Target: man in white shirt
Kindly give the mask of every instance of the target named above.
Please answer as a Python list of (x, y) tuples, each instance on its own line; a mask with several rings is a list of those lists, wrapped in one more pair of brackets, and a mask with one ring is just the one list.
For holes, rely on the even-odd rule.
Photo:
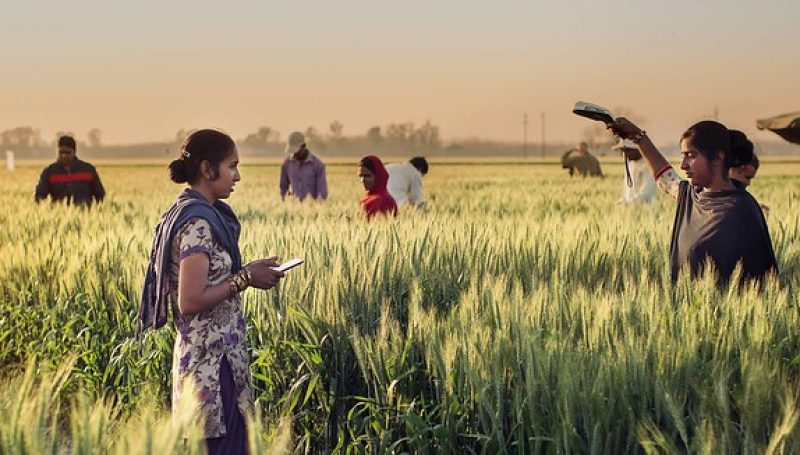
[(424, 204), (424, 200), (422, 184), (422, 177), (428, 173), (428, 163), (424, 157), (414, 157), (406, 163), (394, 164), (387, 165), (386, 169), (389, 175), (387, 187), (388, 191), (395, 200), (398, 206), (403, 205), (407, 203), (418, 208), (422, 208)]
[(619, 143), (612, 148), (624, 154), (631, 176), (633, 185), (629, 187), (626, 175), (623, 181), (623, 191), (621, 203), (632, 204), (650, 203), (654, 200), (657, 188), (649, 167), (639, 151), (637, 146), (631, 141), (621, 139)]

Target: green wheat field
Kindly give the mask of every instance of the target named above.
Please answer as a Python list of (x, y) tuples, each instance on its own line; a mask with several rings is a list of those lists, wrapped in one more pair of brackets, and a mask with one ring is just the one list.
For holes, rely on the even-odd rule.
[[(770, 281), (760, 294), (750, 288), (715, 289), (712, 280), (670, 282), (667, 256), (675, 202), (661, 194), (652, 206), (619, 206), (623, 172), (620, 163), (604, 163), (608, 179), (570, 179), (558, 165), (434, 163), (426, 179), (427, 213), (402, 210), (398, 220), (369, 224), (354, 218), (362, 190), (354, 166), (328, 166), (331, 199), (324, 204), (279, 201), (277, 166), (242, 166), (242, 179), (229, 201), (243, 223), (241, 246), (245, 261), (277, 253), (283, 259), (302, 256), (306, 263), (290, 272), (275, 291), (246, 290), (244, 297), (258, 410), (250, 419), (252, 453), (481, 453), (800, 453), (800, 163), (765, 163), (750, 190), (769, 209), (768, 222), (780, 269), (780, 279)], [(92, 211), (32, 202), (38, 165), (0, 173), (0, 454), (126, 454), (203, 453), (203, 444), (189, 411), (170, 412), (170, 364), (174, 332), (167, 327), (136, 340), (136, 313), (154, 226), (181, 188), (169, 181), (165, 166), (99, 166), (109, 196)]]

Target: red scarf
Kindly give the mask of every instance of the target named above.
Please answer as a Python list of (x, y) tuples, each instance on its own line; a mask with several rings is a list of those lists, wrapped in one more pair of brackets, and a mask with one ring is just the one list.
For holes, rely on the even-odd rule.
[(375, 169), (375, 180), (372, 189), (366, 192), (361, 201), (361, 206), (366, 214), (368, 221), (378, 214), (382, 214), (396, 216), (398, 212), (396, 202), (387, 190), (388, 174), (381, 160), (377, 156), (371, 155), (366, 157), (371, 161)]

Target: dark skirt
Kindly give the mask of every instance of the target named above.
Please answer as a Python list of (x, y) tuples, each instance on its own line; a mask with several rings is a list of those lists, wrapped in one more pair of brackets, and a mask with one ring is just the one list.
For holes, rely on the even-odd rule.
[(220, 368), (220, 383), (223, 406), (223, 417), (226, 428), (226, 435), (221, 437), (206, 439), (207, 447), (209, 455), (247, 455), (247, 437), (244, 419), (237, 405), (237, 394), (236, 387), (230, 366), (225, 355), (223, 355)]

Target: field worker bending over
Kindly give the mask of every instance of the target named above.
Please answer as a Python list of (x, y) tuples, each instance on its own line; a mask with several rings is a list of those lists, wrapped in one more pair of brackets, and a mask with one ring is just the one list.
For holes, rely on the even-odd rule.
[(592, 155), (588, 152), (588, 144), (585, 142), (580, 142), (577, 148), (566, 152), (562, 157), (562, 168), (569, 169), (569, 176), (577, 175), (582, 176), (596, 176), (603, 177), (599, 161)]
[(423, 187), (422, 179), (428, 173), (428, 163), (424, 157), (414, 157), (406, 163), (392, 164), (387, 165), (386, 170), (389, 176), (388, 180), (387, 189), (399, 207), (407, 203), (416, 208), (423, 208), (424, 204)]
[(625, 118), (618, 118), (611, 128), (618, 136), (632, 140), (648, 161), (654, 173), (658, 186), (677, 200), (677, 211), (673, 227), (670, 249), (671, 279), (675, 281), (682, 266), (688, 263), (693, 277), (699, 276), (709, 260), (715, 268), (718, 285), (727, 284), (738, 262), (742, 264), (742, 280), (762, 280), (769, 273), (777, 273), (777, 264), (765, 219), (757, 202), (740, 183), (729, 178), (729, 169), (752, 160), (753, 146), (744, 134), (732, 132), (723, 125), (713, 121), (702, 121), (690, 127), (681, 137), (682, 168), (690, 180), (683, 180), (653, 144), (646, 132)]
[(58, 141), (58, 157), (56, 162), (49, 165), (42, 172), (35, 190), (35, 202), (40, 202), (49, 196), (53, 202), (64, 201), (68, 204), (91, 206), (93, 200), (99, 203), (104, 199), (105, 191), (94, 166), (77, 158), (76, 153), (76, 140), (69, 136), (61, 136)]
[(308, 197), (321, 200), (327, 199), (328, 191), (325, 165), (318, 157), (311, 153), (307, 147), (303, 134), (299, 132), (292, 132), (289, 137), (285, 151), (286, 157), (281, 167), (280, 180), (279, 184), (281, 200), (288, 194), (292, 195), (301, 201)]
[(628, 180), (626, 175), (623, 182), (623, 190), (621, 202), (627, 204), (634, 204), (649, 203), (654, 200), (656, 193), (656, 185), (649, 168), (635, 144), (628, 140), (620, 139), (619, 143), (612, 148), (619, 151), (624, 155), (626, 160), (632, 182), (632, 186), (628, 186)]
[(360, 202), (362, 210), (368, 221), (372, 219), (377, 215), (390, 216), (396, 217), (398, 212), (397, 205), (395, 201), (387, 190), (388, 173), (380, 159), (377, 156), (371, 155), (361, 159), (359, 165), (358, 175), (366, 191)]
[[(214, 130), (200, 130), (191, 134), (183, 145), (180, 158), (169, 163), (170, 177), (175, 183), (188, 183), (175, 202), (162, 216), (156, 228), (139, 311), (141, 329), (162, 327), (171, 312), (176, 332), (172, 364), (172, 403), (175, 410), (183, 400), (196, 398), (209, 454), (247, 454), (247, 439), (244, 416), (255, 410), (245, 323), (240, 293), (249, 287), (268, 289), (276, 285), (284, 274), (272, 268), (278, 265), (274, 257), (253, 261), (243, 266), (238, 243), (241, 226), (232, 209), (221, 200), (228, 198), (239, 180), (238, 155), (234, 142), (227, 134)], [(194, 384), (194, 388), (188, 387), (187, 380)]]

